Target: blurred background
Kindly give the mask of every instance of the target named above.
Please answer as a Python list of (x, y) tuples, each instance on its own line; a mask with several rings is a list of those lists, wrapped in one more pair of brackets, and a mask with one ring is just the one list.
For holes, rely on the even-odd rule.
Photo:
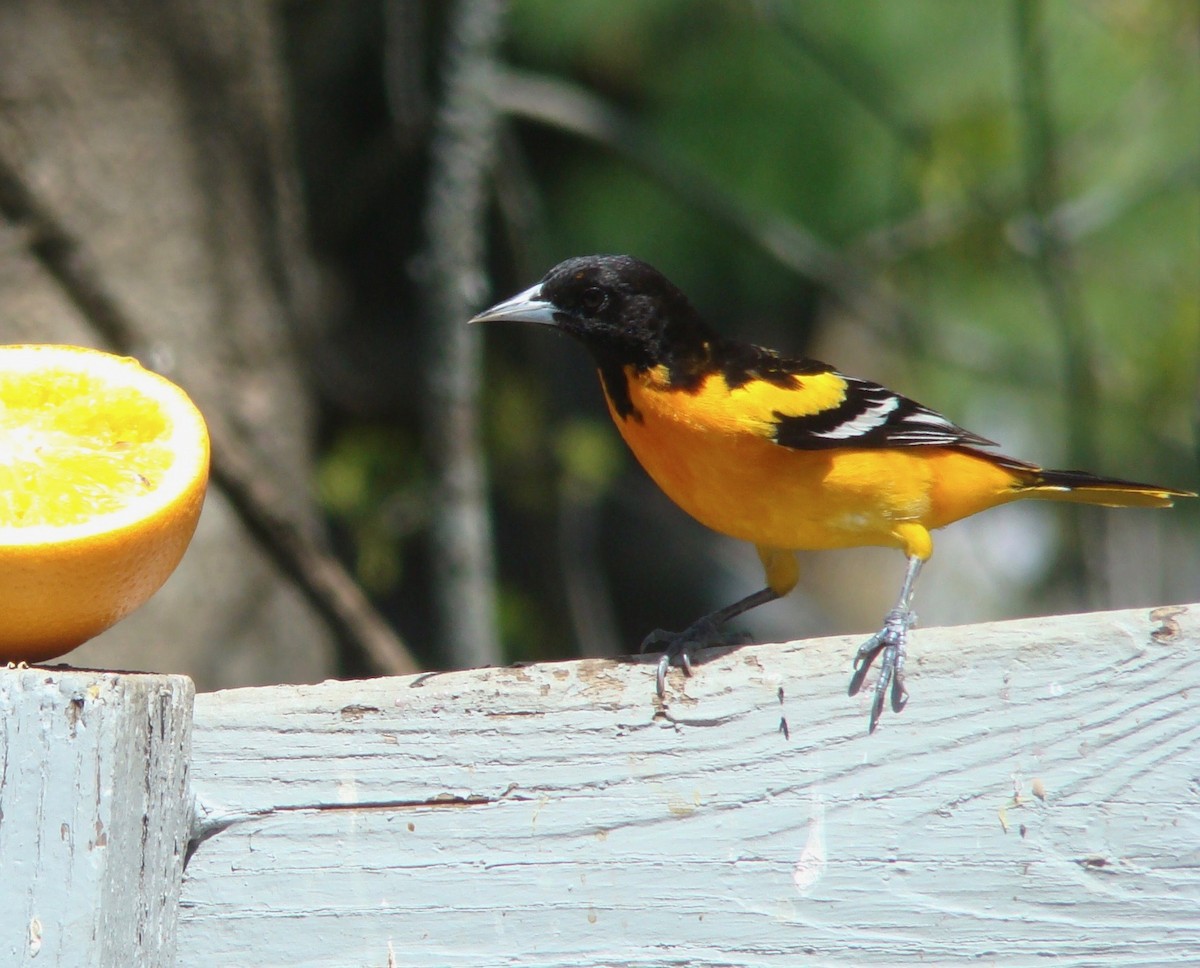
[[(659, 267), (724, 334), (827, 361), (911, 396), (1028, 460), (1190, 489), (1200, 485), (1200, 13), (1195, 0), (1029, 0), (968, 4), (950, 0), (572, 0), (182, 2), (131, 0), (121, 4), (8, 2), (0, 17), (0, 337), (108, 345), (134, 353), (190, 389), (216, 429), (216, 477), (198, 537), (181, 570), (148, 608), (71, 656), (72, 663), (190, 672), (200, 688), (633, 651), (649, 629), (677, 627), (762, 585), (753, 549), (705, 531), (662, 497), (623, 448), (581, 347), (522, 327), (468, 330), (471, 313), (532, 283), (561, 258), (597, 252), (629, 252)], [(921, 625), (1200, 600), (1200, 500), (1167, 512), (1010, 505), (942, 531), (917, 591)], [(802, 555), (802, 587), (739, 622), (762, 642), (875, 630), (898, 591), (904, 561), (894, 550), (867, 549)]]

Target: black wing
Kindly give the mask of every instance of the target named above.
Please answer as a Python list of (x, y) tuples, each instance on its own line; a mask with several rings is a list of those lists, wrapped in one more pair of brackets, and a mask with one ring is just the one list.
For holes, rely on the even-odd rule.
[(843, 447), (875, 448), (931, 445), (938, 446), (993, 447), (995, 443), (956, 425), (937, 412), (875, 383), (840, 375), (845, 382), (844, 397), (838, 405), (810, 415), (797, 416), (776, 412), (775, 442), (790, 448), (810, 450)]

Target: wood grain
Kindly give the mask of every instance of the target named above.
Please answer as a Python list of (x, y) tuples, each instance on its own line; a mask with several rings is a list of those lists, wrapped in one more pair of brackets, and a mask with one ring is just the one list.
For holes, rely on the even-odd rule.
[(175, 930), (191, 803), (186, 791), (193, 688), (186, 677), (25, 668), (0, 671), (0, 965), (117, 968), (167, 968), (174, 964)]
[(743, 965), (965, 963), (1157, 964), (1191, 960), (1200, 949), (1200, 720), (1193, 707), (1199, 691), (1200, 604), (915, 632), (909, 667), (910, 707), (867, 737), (865, 700), (844, 694), (856, 637), (723, 650), (687, 680), (673, 671), (665, 704), (654, 700), (652, 664), (599, 660), (310, 686), (234, 690), (197, 697), (193, 776), (205, 835), (185, 873), (178, 965)]

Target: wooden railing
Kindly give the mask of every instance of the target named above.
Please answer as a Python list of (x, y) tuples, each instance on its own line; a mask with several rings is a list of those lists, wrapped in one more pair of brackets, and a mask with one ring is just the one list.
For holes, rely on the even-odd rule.
[(1029, 963), (1058, 958), (1073, 963), (1186, 963), (1200, 956), (1200, 604), (914, 632), (909, 665), (910, 706), (867, 736), (865, 701), (845, 691), (855, 637), (719, 650), (689, 681), (673, 671), (665, 705), (653, 697), (651, 664), (600, 659), (414, 677), (233, 690), (195, 696), (186, 678), (49, 669), (0, 669), (0, 965), (42, 966), (740, 965)]

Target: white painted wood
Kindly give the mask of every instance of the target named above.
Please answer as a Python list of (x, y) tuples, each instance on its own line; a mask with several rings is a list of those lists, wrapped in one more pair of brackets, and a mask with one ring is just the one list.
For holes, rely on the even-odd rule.
[(193, 777), (210, 835), (192, 857), (183, 885), (179, 966), (729, 965), (1130, 964), (1194, 963), (1200, 952), (1200, 605), (915, 632), (909, 666), (910, 706), (867, 736), (865, 700), (844, 695), (856, 637), (724, 650), (688, 681), (673, 671), (665, 707), (652, 699), (653, 665), (600, 660), (311, 686), (236, 690), (197, 697)]
[(175, 932), (183, 859), (191, 813), (187, 787), (193, 687), (186, 677), (0, 667), (0, 965), (66, 968), (167, 968), (174, 963)]

